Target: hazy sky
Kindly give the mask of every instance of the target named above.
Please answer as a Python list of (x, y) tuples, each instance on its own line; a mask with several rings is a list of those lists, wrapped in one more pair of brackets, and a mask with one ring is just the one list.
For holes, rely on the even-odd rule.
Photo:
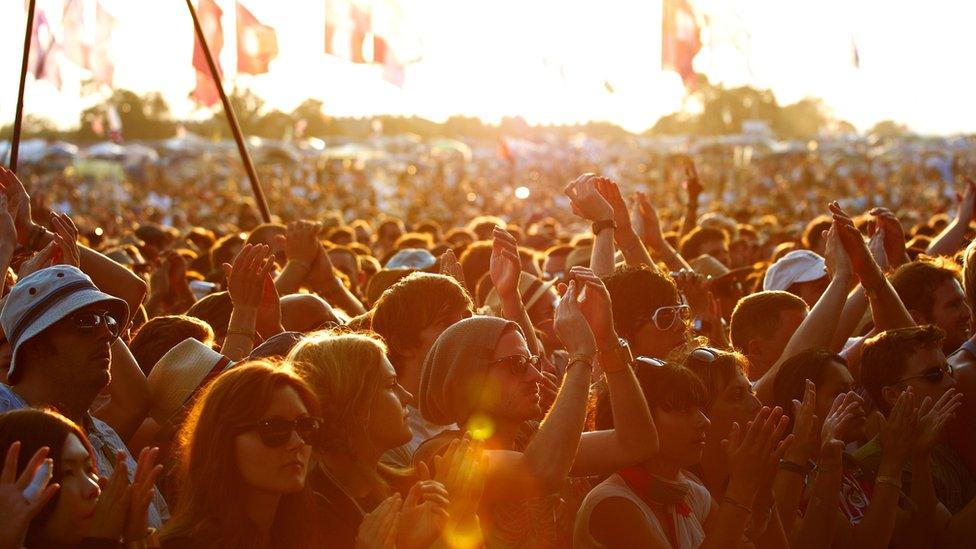
[[(402, 11), (423, 41), (423, 60), (409, 67), (402, 90), (383, 81), (378, 67), (352, 66), (322, 54), (324, 0), (242, 0), (259, 19), (277, 29), (280, 52), (268, 75), (237, 77), (237, 83), (251, 87), (274, 107), (289, 111), (307, 96), (322, 99), (330, 115), (416, 114), (440, 121), (452, 114), (476, 115), (492, 122), (505, 115), (522, 115), (531, 122), (610, 120), (632, 130), (645, 130), (660, 116), (682, 107), (682, 89), (677, 75), (660, 71), (661, 0), (401, 0)], [(821, 96), (837, 115), (864, 129), (880, 119), (893, 118), (922, 133), (976, 132), (976, 75), (974, 71), (976, 2), (957, 0), (692, 0), (702, 17), (710, 22), (694, 67), (714, 81), (772, 88), (782, 104), (808, 96)], [(192, 25), (183, 0), (102, 0), (120, 21), (113, 47), (116, 64), (116, 86), (140, 91), (161, 90), (178, 117), (192, 114), (194, 107), (187, 97), (194, 85)], [(1, 0), (0, 11), (0, 70), (9, 75), (0, 86), (0, 114), (5, 124), (13, 118), (25, 18), (22, 0)], [(65, 84), (60, 93), (47, 83), (28, 81), (25, 112), (48, 116), (63, 124), (75, 123), (79, 110), (100, 98), (79, 96), (80, 71), (63, 70)], [(234, 1), (217, 0), (224, 11), (225, 46), (222, 58), (228, 85), (234, 80)], [(57, 26), (64, 0), (36, 0)], [(852, 36), (860, 52), (861, 70), (851, 66)], [(603, 82), (609, 81), (617, 93), (607, 94)]]

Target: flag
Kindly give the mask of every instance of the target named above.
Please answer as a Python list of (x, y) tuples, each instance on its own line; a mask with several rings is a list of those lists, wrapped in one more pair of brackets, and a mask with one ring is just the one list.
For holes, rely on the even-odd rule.
[[(223, 34), (221, 22), (222, 11), (214, 0), (199, 0), (197, 14), (205, 39), (216, 65), (218, 76), (222, 78), (222, 71), (219, 61), (219, 55), (223, 45)], [(204, 106), (211, 107), (219, 101), (219, 94), (216, 84), (211, 76), (204, 51), (198, 37), (195, 32), (194, 37), (193, 66), (196, 72), (196, 87), (190, 96), (197, 102)]]
[(253, 14), (240, 3), (236, 2), (237, 18), (237, 69), (239, 73), (256, 74), (267, 73), (269, 64), (278, 54), (278, 47), (276, 33), (272, 27), (260, 23)]
[(663, 0), (662, 48), (662, 69), (675, 71), (680, 75), (686, 87), (692, 89), (695, 85), (695, 74), (692, 63), (695, 56), (701, 48), (700, 30), (688, 0)]
[(36, 80), (48, 80), (60, 91), (61, 85), (60, 68), (58, 58), (60, 53), (58, 45), (44, 11), (37, 9), (31, 35), (28, 69)]
[(371, 52), (367, 61), (366, 51), (367, 47), (372, 50), (374, 45), (366, 43), (367, 37), (371, 32), (371, 10), (369, 6), (359, 4), (354, 0), (326, 0), (325, 33), (325, 53), (356, 63), (373, 62)]
[(858, 48), (853, 36), (851, 38), (851, 60), (852, 64), (855, 69), (860, 69), (860, 62)]
[(84, 20), (84, 6), (82, 0), (66, 0), (63, 11), (63, 48), (67, 59), (83, 68), (89, 68), (91, 49), (91, 41), (86, 35), (86, 26)]
[(93, 79), (98, 83), (112, 87), (114, 82), (114, 64), (111, 58), (110, 51), (112, 43), (112, 37), (118, 20), (98, 2), (96, 6), (95, 40), (90, 52), (89, 63), (88, 67), (92, 74)]
[(120, 116), (115, 106), (110, 104), (107, 109), (106, 116), (108, 124), (108, 134), (109, 140), (116, 143), (120, 143), (122, 140), (122, 124)]

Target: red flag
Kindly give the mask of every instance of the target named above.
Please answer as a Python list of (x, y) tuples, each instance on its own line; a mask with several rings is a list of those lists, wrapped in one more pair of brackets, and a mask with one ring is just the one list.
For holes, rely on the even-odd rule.
[(63, 11), (63, 46), (65, 55), (69, 60), (83, 68), (89, 68), (91, 49), (91, 40), (85, 35), (84, 6), (81, 0), (66, 0)]
[[(218, 75), (222, 78), (222, 69), (219, 62), (219, 55), (223, 45), (223, 33), (220, 19), (223, 12), (214, 0), (199, 0), (197, 14), (205, 39), (216, 65)], [(211, 107), (219, 101), (219, 93), (211, 75), (201, 43), (195, 32), (194, 39), (193, 66), (196, 72), (197, 85), (190, 97), (203, 106)]]
[(664, 0), (663, 5), (662, 44), (662, 69), (675, 71), (680, 75), (686, 87), (692, 89), (695, 85), (695, 74), (692, 63), (695, 56), (701, 48), (700, 31), (693, 11), (687, 0)]
[(368, 55), (366, 50), (375, 47), (372, 41), (372, 7), (353, 0), (327, 0), (326, 5), (325, 32), (325, 53), (339, 57), (355, 63), (370, 63), (376, 58), (372, 55)]
[(58, 59), (59, 51), (59, 46), (54, 36), (49, 23), (43, 10), (37, 9), (32, 30), (28, 66), (29, 72), (38, 80), (45, 79), (51, 81), (54, 86), (60, 90), (61, 86), (60, 68)]
[(237, 1), (237, 53), (238, 61), (237, 69), (239, 73), (256, 74), (268, 73), (268, 64), (278, 55), (278, 48), (275, 30), (271, 27), (260, 23), (253, 14), (244, 7), (241, 3)]

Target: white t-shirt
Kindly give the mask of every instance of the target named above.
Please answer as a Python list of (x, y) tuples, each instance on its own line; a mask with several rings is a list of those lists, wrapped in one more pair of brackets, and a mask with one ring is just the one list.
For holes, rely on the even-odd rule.
[[(627, 500), (635, 505), (643, 514), (646, 521), (656, 538), (654, 547), (671, 547), (666, 532), (654, 512), (630, 487), (619, 474), (613, 474), (590, 492), (584, 500), (578, 512), (574, 527), (574, 549), (601, 549), (605, 547), (593, 538), (589, 529), (591, 515), (600, 502), (608, 498), (619, 497)], [(711, 508), (711, 496), (707, 489), (687, 475), (683, 473), (679, 476), (679, 482), (686, 484), (690, 489), (687, 502), (692, 509), (688, 516), (671, 513), (675, 517), (676, 533), (678, 545), (675, 549), (696, 549), (701, 545), (705, 537), (704, 526)]]

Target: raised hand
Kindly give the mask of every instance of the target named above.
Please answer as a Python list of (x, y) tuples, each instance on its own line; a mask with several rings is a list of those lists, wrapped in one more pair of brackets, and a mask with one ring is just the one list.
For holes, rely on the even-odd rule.
[(821, 428), (821, 442), (822, 446), (835, 441), (843, 441), (851, 434), (849, 430), (859, 423), (863, 421), (865, 414), (863, 409), (861, 397), (852, 391), (836, 396)]
[(312, 266), (312, 270), (307, 275), (304, 282), (310, 288), (322, 293), (327, 294), (339, 288), (340, 280), (336, 277), (334, 267), (330, 257), (324, 247), (320, 243), (319, 248), (319, 252)]
[(110, 478), (100, 477), (99, 482), (101, 490), (89, 530), (86, 535), (89, 537), (109, 539), (119, 539), (126, 528), (126, 520), (131, 504), (132, 492), (128, 477), (128, 470), (123, 452), (117, 452), (116, 466)]
[(968, 225), (976, 215), (976, 180), (966, 177), (966, 186), (964, 192), (960, 198), (957, 213), (957, 218), (958, 222)]
[(504, 300), (517, 299), (519, 295), (519, 281), (521, 270), (521, 263), (515, 238), (507, 231), (499, 227), (495, 227), (493, 233), (492, 251), (490, 259), (489, 275), (500, 299)]
[(584, 267), (577, 266), (570, 269), (570, 277), (578, 282), (581, 289), (580, 309), (597, 341), (602, 345), (617, 345), (618, 337), (614, 328), (612, 308), (610, 296), (603, 281), (593, 273), (591, 269)]
[(286, 230), (286, 235), (277, 237), (278, 241), (284, 240), (283, 244), (288, 261), (296, 261), (307, 269), (311, 269), (316, 258), (320, 251), (320, 244), (318, 237), (322, 227), (321, 223), (311, 221), (301, 220), (288, 223)]
[(17, 210), (17, 206), (11, 203), (5, 194), (0, 193), (0, 244), (7, 246), (12, 254), (17, 245), (17, 232), (14, 220)]
[(867, 289), (877, 288), (884, 280), (883, 272), (873, 258), (860, 232), (854, 224), (850, 216), (842, 210), (837, 202), (832, 202), (829, 207), (833, 217), (832, 229), (835, 230), (848, 257), (854, 272), (863, 286)]
[(882, 424), (880, 432), (880, 441), (882, 449), (881, 464), (879, 468), (879, 474), (892, 475), (900, 475), (902, 468), (909, 457), (916, 442), (918, 423), (918, 414), (914, 406), (914, 395), (910, 387), (900, 394), (887, 419), (882, 419)]
[(456, 255), (452, 249), (449, 249), (440, 256), (440, 274), (453, 277), (461, 286), (465, 286), (464, 274)]
[(644, 192), (638, 192), (635, 194), (637, 206), (634, 210), (635, 221), (633, 226), (642, 228), (639, 235), (642, 241), (655, 250), (659, 250), (663, 247), (665, 240), (656, 208), (650, 202)]
[(430, 479), (429, 471), (422, 462), (418, 467), (418, 473), (420, 480), (412, 486), (401, 508), (400, 515), (400, 525), (397, 537), (397, 547), (424, 549), (428, 547), (440, 537), (447, 523), (449, 502), (448, 492), (442, 483)]
[(17, 272), (18, 278), (22, 278), (42, 269), (52, 266), (54, 263), (54, 253), (58, 242), (52, 240), (46, 246), (29, 258), (22, 262)]
[(881, 234), (888, 268), (892, 270), (909, 261), (906, 250), (906, 237), (904, 228), (896, 216), (887, 208), (877, 207), (868, 212), (873, 218), (875, 226)]
[(748, 423), (744, 437), (738, 423), (734, 423), (729, 438), (721, 442), (728, 456), (730, 473), (729, 485), (726, 494), (745, 506), (751, 505), (757, 491), (768, 482), (776, 473), (779, 462), (792, 443), (793, 435), (783, 436), (789, 423), (781, 408), (762, 407), (754, 420)]
[(933, 449), (942, 439), (944, 425), (952, 419), (963, 401), (963, 394), (958, 392), (955, 388), (950, 388), (939, 397), (934, 403), (930, 396), (925, 398), (918, 410), (918, 434), (915, 445), (914, 452), (918, 455), (930, 454)]
[(282, 313), (281, 311), (279, 294), (270, 272), (265, 275), (261, 300), (259, 305), (255, 328), (258, 334), (265, 339), (284, 331), (281, 322)]
[(826, 238), (825, 261), (826, 267), (828, 274), (832, 279), (840, 277), (842, 280), (853, 281), (854, 273), (850, 258), (845, 249), (839, 234), (839, 230), (836, 226), (832, 226), (830, 230), (824, 232)]
[(473, 441), (466, 435), (461, 439), (452, 441), (443, 456), (435, 456), (434, 461), (436, 474), (435, 479), (447, 488), (450, 501), (448, 508), (449, 519), (443, 534), (447, 545), (451, 547), (477, 547), (482, 545), (481, 534), (477, 516), (488, 468), (488, 458), (484, 454), (484, 442)]
[(32, 231), (35, 227), (31, 215), (30, 197), (22, 183), (15, 174), (4, 166), (0, 166), (0, 188), (7, 198), (8, 206), (16, 206), (16, 213), (14, 217), (18, 244), (26, 245)]
[(596, 186), (596, 181), (605, 178), (601, 178), (591, 173), (587, 173), (580, 176), (565, 187), (564, 192), (571, 201), (573, 212), (577, 215), (592, 222), (607, 220), (614, 218), (614, 210), (606, 199), (601, 195)]
[(816, 405), (816, 386), (811, 380), (805, 380), (804, 392), (802, 402), (795, 399), (791, 402), (794, 407), (793, 434), (794, 442), (785, 456), (786, 460), (802, 466), (806, 465), (808, 461), (816, 456), (821, 446), (821, 434), (818, 428), (819, 421), (815, 413)]
[(402, 495), (394, 494), (383, 501), (371, 512), (365, 515), (360, 525), (355, 544), (355, 549), (384, 549), (396, 547), (399, 522), (399, 513), (403, 503)]
[(22, 546), (30, 522), (43, 508), (59, 489), (59, 484), (48, 485), (49, 477), (38, 486), (33, 495), (25, 496), (24, 492), (32, 482), (34, 475), (45, 462), (51, 467), (51, 460), (47, 458), (49, 450), (46, 446), (41, 448), (33, 455), (20, 475), (16, 475), (17, 464), (21, 445), (20, 441), (15, 441), (8, 447), (2, 471), (0, 475), (0, 548), (18, 548)]
[(562, 284), (560, 288), (565, 290), (556, 307), (554, 319), (554, 327), (557, 335), (571, 356), (578, 355), (593, 356), (596, 351), (596, 344), (594, 336), (583, 313), (579, 302), (581, 287), (575, 280), (571, 280), (568, 286)]
[(58, 213), (52, 211), (50, 215), (50, 220), (51, 226), (54, 231), (54, 242), (58, 243), (55, 252), (54, 262), (69, 265), (76, 267), (80, 267), (80, 250), (77, 242), (78, 232), (77, 228), (69, 216), (63, 213)]
[(134, 479), (130, 488), (129, 505), (123, 536), (126, 541), (137, 541), (145, 538), (148, 528), (148, 508), (153, 498), (156, 480), (163, 470), (163, 465), (155, 463), (159, 453), (159, 448), (144, 448), (139, 455)]
[(235, 309), (244, 309), (257, 310), (264, 293), (265, 279), (275, 266), (269, 245), (245, 245), (235, 258), (233, 266), (225, 262), (223, 266), (228, 282), (227, 288)]
[(599, 177), (595, 182), (596, 188), (601, 195), (610, 205), (613, 211), (613, 217), (616, 227), (616, 233), (619, 234), (632, 230), (629, 211), (620, 191), (618, 184), (610, 179)]

